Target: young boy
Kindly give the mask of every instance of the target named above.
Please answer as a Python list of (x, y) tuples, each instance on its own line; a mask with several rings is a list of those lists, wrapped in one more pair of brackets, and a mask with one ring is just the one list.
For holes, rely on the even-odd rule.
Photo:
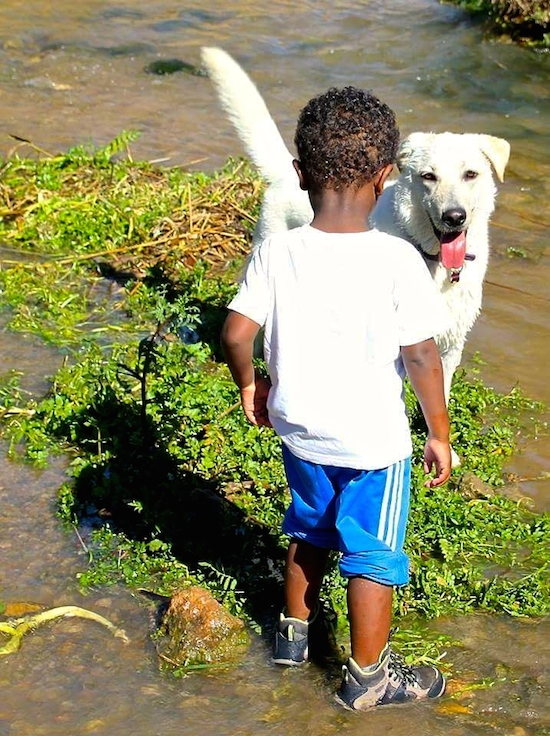
[[(349, 709), (364, 710), (376, 705), (442, 695), (446, 680), (435, 667), (407, 667), (389, 647), (393, 587), (408, 583), (408, 560), (403, 550), (409, 498), (411, 441), (403, 396), (403, 378), (407, 372), (429, 428), (424, 453), (424, 470), (436, 474), (425, 486), (439, 486), (449, 478), (451, 464), (448, 417), (444, 397), (441, 362), (433, 338), (443, 327), (440, 298), (422, 258), (408, 242), (368, 228), (368, 218), (395, 160), (399, 134), (393, 112), (370, 93), (347, 86), (312, 99), (300, 113), (295, 138), (298, 156), (294, 164), (302, 189), (308, 191), (314, 214), (311, 224), (267, 238), (252, 255), (238, 294), (229, 305), (229, 313), (222, 332), (222, 346), (247, 418), (254, 424), (273, 427), (282, 440), (283, 457), (292, 499), (282, 527), (290, 537), (285, 574), (285, 609), (279, 623), (273, 660), (278, 664), (299, 665), (308, 659), (308, 627), (314, 616), (329, 550), (341, 551), (340, 571), (348, 580), (347, 597), (352, 649), (336, 699)], [(264, 353), (270, 381), (255, 374), (252, 361), (254, 337), (264, 327)]]

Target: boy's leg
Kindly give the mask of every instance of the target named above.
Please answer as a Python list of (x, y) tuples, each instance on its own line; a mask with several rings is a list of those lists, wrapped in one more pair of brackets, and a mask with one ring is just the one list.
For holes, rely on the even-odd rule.
[(348, 579), (348, 600), (352, 655), (343, 669), (343, 676), (337, 699), (342, 705), (355, 710), (364, 710), (376, 705), (405, 702), (418, 699), (439, 697), (445, 690), (445, 679), (437, 668), (429, 666), (409, 667), (391, 650), (388, 643), (391, 615), (393, 586), (406, 584), (408, 578), (407, 559), (403, 551), (403, 545), (408, 508), (410, 461), (401, 461), (386, 469), (361, 473), (342, 490), (337, 517), (337, 527), (340, 534), (343, 555), (340, 566), (342, 572)]
[(281, 615), (276, 634), (273, 661), (278, 664), (289, 665), (300, 665), (308, 660), (309, 624), (315, 617), (315, 611), (330, 549), (338, 547), (338, 537), (335, 527), (335, 491), (324, 466), (296, 458), (283, 444), (283, 458), (292, 501), (284, 518), (283, 531), (292, 538), (288, 549), (285, 572), (285, 611)]
[(393, 588), (361, 577), (353, 577), (348, 582), (348, 611), (350, 626), (352, 655), (343, 669), (342, 683), (336, 697), (339, 703), (352, 710), (365, 710), (377, 705), (405, 703), (419, 699), (436, 698), (442, 695), (445, 689), (445, 679), (439, 670), (432, 666), (409, 667), (388, 645)]
[(303, 541), (294, 539), (290, 542), (287, 554), (285, 577), (285, 599), (287, 616), (306, 621), (310, 618), (316, 606), (326, 567), (329, 550), (315, 546)]
[(350, 627), (351, 647), (351, 656), (361, 668), (377, 663), (381, 653), (386, 646), (389, 638), (391, 619), (393, 591), (393, 586), (380, 584), (362, 577), (353, 577), (349, 579), (347, 592), (348, 614)]
[(285, 612), (281, 614), (275, 638), (273, 661), (277, 664), (293, 666), (305, 663), (309, 657), (309, 627), (313, 618), (326, 566), (329, 550), (315, 546), (301, 540), (294, 540), (290, 542), (287, 554), (285, 574)]

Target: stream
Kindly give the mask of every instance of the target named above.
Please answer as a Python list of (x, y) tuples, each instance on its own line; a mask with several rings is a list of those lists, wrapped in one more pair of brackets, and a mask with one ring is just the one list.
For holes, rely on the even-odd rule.
[[(301, 0), (202, 2), (175, 3), (171, 0), (56, 0), (2, 0), (0, 7), (0, 155), (58, 152), (76, 145), (105, 145), (124, 130), (138, 130), (141, 136), (131, 147), (132, 157), (211, 172), (243, 152), (233, 130), (222, 115), (209, 79), (183, 72), (161, 75), (148, 72), (153, 61), (176, 59), (197, 66), (202, 45), (219, 45), (231, 53), (253, 77), (289, 145), (298, 112), (310, 97), (332, 86), (351, 84), (372, 90), (395, 109), (403, 136), (415, 130), (487, 133), (506, 138), (513, 148), (491, 227), (492, 252), (481, 315), (468, 339), (463, 363), (479, 355), (482, 378), (503, 393), (518, 385), (525, 394), (550, 406), (549, 282), (550, 112), (550, 56), (484, 38), (482, 27), (457, 8), (430, 0)], [(127, 631), (128, 645), (94, 622), (68, 618), (43, 626), (25, 637), (20, 652), (0, 658), (0, 736), (215, 736), (372, 734), (450, 736), (540, 736), (550, 733), (550, 622), (481, 615), (437, 620), (432, 626), (462, 641), (448, 656), (460, 678), (492, 683), (462, 699), (378, 709), (368, 714), (346, 713), (333, 704), (334, 677), (312, 664), (300, 671), (272, 666), (268, 643), (256, 636), (245, 663), (230, 671), (202, 671), (178, 680), (161, 674), (149, 634), (149, 607), (137, 595), (121, 587), (95, 591), (84, 597), (78, 590), (76, 574), (88, 564), (87, 552), (76, 534), (63, 529), (55, 514), (55, 493), (66, 477), (66, 458), (55, 458), (44, 471), (6, 460), (6, 445), (0, 446), (0, 601), (31, 601), (43, 606), (76, 605), (94, 610)], [(1, 372), (16, 368), (24, 373), (23, 388), (39, 396), (63, 357), (35, 340), (2, 330)], [(539, 511), (550, 511), (550, 435), (546, 432), (524, 444), (508, 465), (521, 493), (530, 497)]]

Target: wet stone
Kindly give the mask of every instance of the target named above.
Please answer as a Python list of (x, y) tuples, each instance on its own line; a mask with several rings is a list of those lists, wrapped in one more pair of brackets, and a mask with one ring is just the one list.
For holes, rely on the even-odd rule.
[(458, 489), (463, 497), (469, 499), (478, 499), (489, 498), (495, 495), (494, 489), (488, 484), (483, 481), (473, 473), (467, 470), (462, 476), (459, 482)]
[(458, 489), (462, 496), (467, 499), (487, 499), (496, 495), (505, 497), (517, 502), (522, 502), (528, 509), (533, 507), (533, 500), (521, 492), (518, 484), (511, 482), (500, 488), (494, 488), (489, 484), (482, 480), (470, 471), (465, 471), (459, 482)]
[(237, 664), (248, 650), (249, 638), (244, 622), (231, 614), (207, 591), (197, 586), (191, 586), (173, 595), (162, 616), (156, 637), (157, 652), (163, 661), (176, 666), (220, 665)]
[(173, 74), (179, 72), (184, 72), (192, 75), (193, 76), (206, 76), (205, 71), (192, 64), (176, 58), (171, 59), (158, 59), (145, 66), (145, 72), (150, 74), (163, 75)]

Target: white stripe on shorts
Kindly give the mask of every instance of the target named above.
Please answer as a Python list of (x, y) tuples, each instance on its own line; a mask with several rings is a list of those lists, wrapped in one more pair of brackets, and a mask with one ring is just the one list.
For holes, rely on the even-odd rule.
[(386, 482), (380, 512), (380, 516), (377, 537), (394, 551), (397, 540), (397, 536), (402, 502), (403, 481), (405, 461), (402, 460), (387, 468)]
[(397, 476), (398, 474), (396, 494), (397, 501), (395, 505), (395, 514), (394, 512), (392, 527), (393, 529), (391, 538), (388, 543), (391, 549), (395, 551), (397, 544), (397, 538), (403, 498), (403, 482), (405, 466), (404, 461), (400, 461)]

